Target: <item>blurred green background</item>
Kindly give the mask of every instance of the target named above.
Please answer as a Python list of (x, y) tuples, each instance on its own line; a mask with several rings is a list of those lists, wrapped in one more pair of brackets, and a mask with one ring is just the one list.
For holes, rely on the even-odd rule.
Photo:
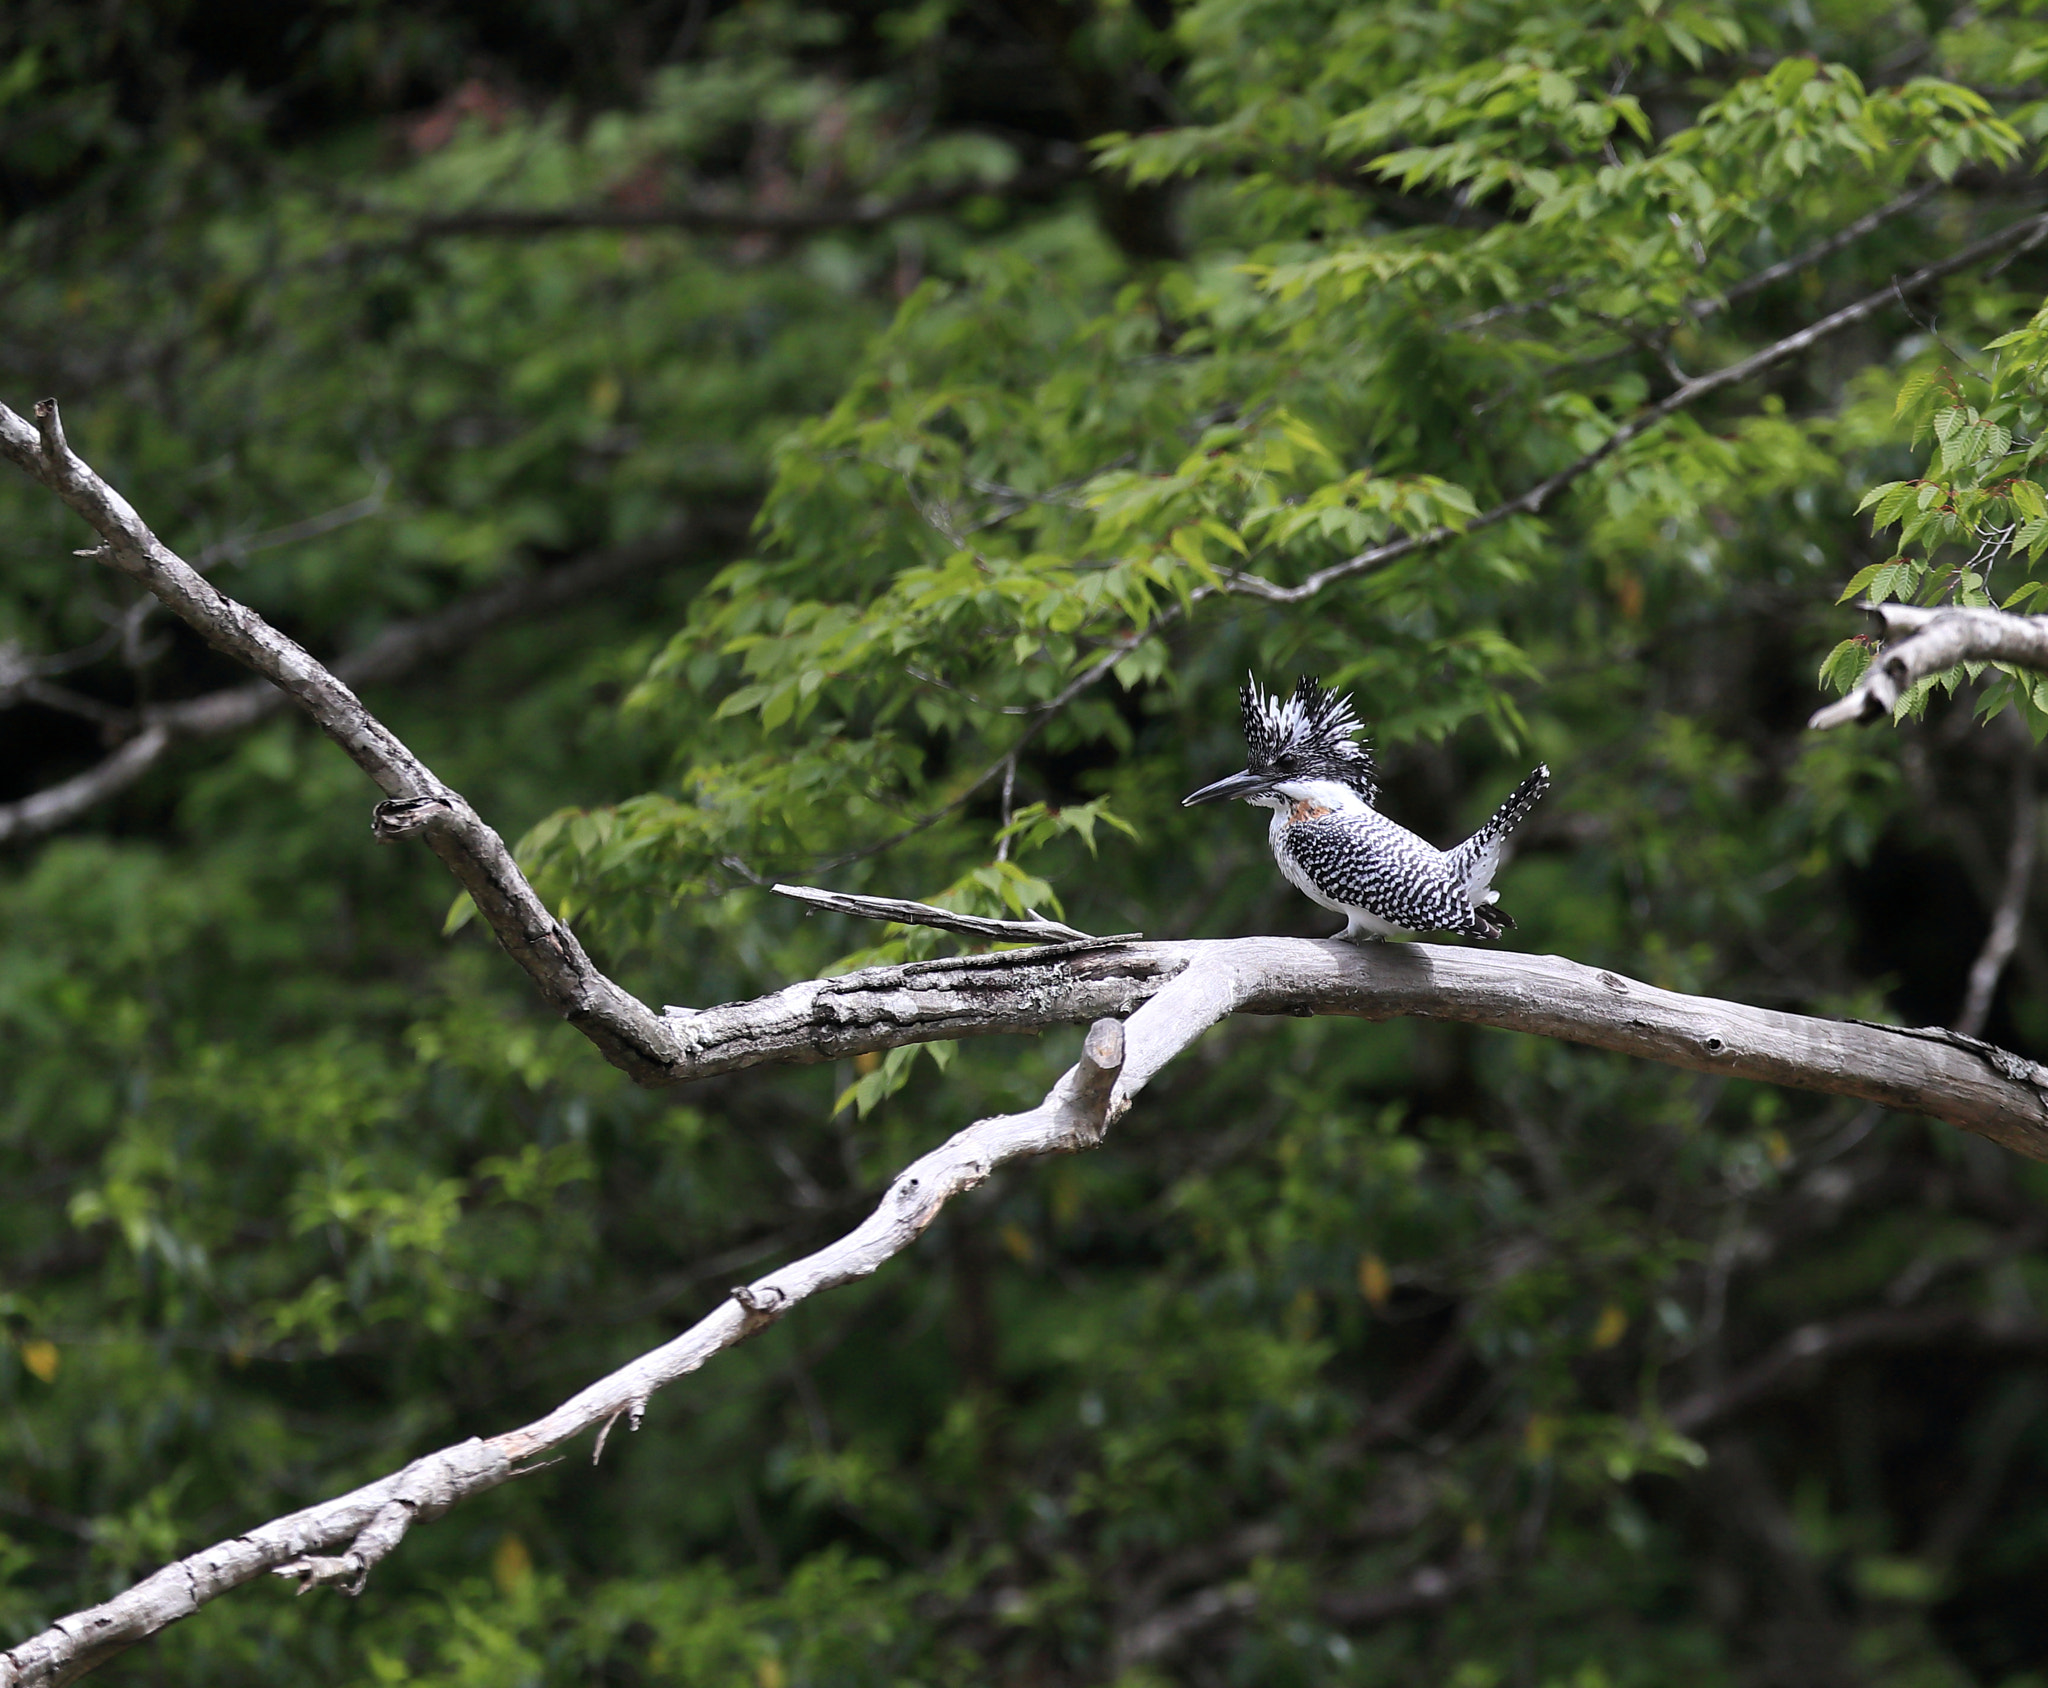
[[(1973, 268), (1642, 434), (1546, 503), (1280, 606), (1229, 588), (1236, 570), (1288, 585), (1395, 536), (1464, 523), (1581, 458), (1665, 395), (2042, 206), (2041, 7), (1629, 0), (949, 0), (808, 7), (771, 0), (310, 0), (294, 7), (19, 0), (0, 11), (0, 397), (62, 399), (72, 442), (185, 555), (327, 660), (482, 601), (502, 610), (365, 689), (369, 704), (506, 835), (606, 968), (649, 1001), (706, 1005), (953, 941), (806, 916), (756, 887), (779, 878), (1170, 937), (1330, 931), (1271, 866), (1261, 815), (1177, 801), (1240, 763), (1235, 685), (1311, 673), (1352, 692), (1385, 764), (1389, 812), (1448, 844), (1541, 758), (1557, 776), (1501, 882), (1519, 946), (1750, 1004), (1953, 1025), (2035, 789), (2040, 700), (1981, 722), (1963, 694), (1891, 728), (1808, 735), (1820, 664), (1860, 623), (1835, 598), (1891, 547), (1856, 510), (1871, 487), (1935, 473), (1899, 390), (2010, 411), (2008, 447), (2034, 452), (2032, 344), (1993, 348), (2042, 308), (2048, 254)], [(2048, 1183), (2037, 1168), (1927, 1121), (1446, 1024), (1229, 1022), (1161, 1077), (1098, 1153), (1002, 1174), (875, 1280), (821, 1299), (656, 1400), (643, 1428), (419, 1528), (358, 1598), (246, 1588), (103, 1672), (133, 1683), (1452, 1685), (1462, 1688), (2048, 1683)], [(243, 683), (231, 663), (135, 601), (53, 499), (8, 480), (0, 519), (0, 1628), (16, 1639), (209, 1541), (539, 1412), (859, 1219), (898, 1166), (976, 1116), (1034, 1102), (1077, 1046), (1073, 1031), (640, 1093), (543, 1010), (423, 849), (372, 844), (362, 777), (295, 717), (175, 744), (99, 801), (47, 805), (165, 707)], [(2048, 960), (2034, 894), (1984, 1035), (2048, 1058)], [(1918, 590), (2008, 597), (2033, 566), (1935, 526)]]

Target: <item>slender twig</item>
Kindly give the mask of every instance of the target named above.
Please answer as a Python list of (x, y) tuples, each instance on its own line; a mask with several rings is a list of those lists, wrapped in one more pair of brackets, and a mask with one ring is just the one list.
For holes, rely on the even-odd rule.
[(2004, 252), (2030, 247), (2048, 237), (2048, 212), (2027, 218), (1892, 283), (1731, 365), (1688, 380), (1614, 430), (1601, 444), (1520, 494), (1497, 505), (1460, 527), (1442, 525), (1375, 547), (1315, 573), (1290, 588), (1244, 574), (1232, 575), (1221, 588), (1200, 588), (1190, 597), (1199, 598), (1214, 590), (1246, 593), (1274, 603), (1295, 604), (1311, 598), (1338, 581), (1378, 570), (1415, 553), (1520, 515), (1538, 515), (1551, 498), (1627, 444), (1709, 395), (1746, 382), (1896, 304), (1898, 299)]
[[(1696, 319), (1703, 319), (1792, 275), (1825, 261), (1891, 220), (1922, 205), (1946, 184), (1930, 180), (1873, 209), (1819, 242), (1738, 280), (1714, 295), (1688, 302), (1684, 309)], [(1512, 316), (1526, 314), (1575, 291), (1577, 283), (1559, 282), (1530, 299), (1504, 302), (1450, 324), (1446, 332), (1463, 333)]]
[(1040, 918), (1026, 920), (993, 918), (964, 914), (919, 902), (844, 894), (778, 883), (770, 888), (776, 893), (821, 909), (873, 920), (912, 925), (1005, 941), (1037, 945), (1067, 941), (1096, 942), (1089, 935), (1061, 923)]
[(895, 833), (812, 865), (823, 872), (883, 854), (961, 808), (989, 783), (1077, 697), (1102, 682), (1136, 646), (1187, 619), (1195, 607), (1216, 596), (1247, 596), (1286, 606), (1306, 602), (1341, 581), (1378, 572), (1398, 562), (1521, 515), (1539, 515), (1548, 502), (1625, 445), (1709, 395), (1748, 380), (1881, 312), (1900, 298), (1997, 254), (2026, 248), (2048, 237), (2048, 213), (2026, 219), (1907, 276), (1727, 367), (1686, 381), (1619, 427), (1599, 445), (1521, 493), (1494, 506), (1461, 526), (1443, 524), (1366, 549), (1289, 587), (1240, 570), (1224, 573), (1216, 584), (1204, 583), (1167, 605), (1142, 628), (1129, 629), (1034, 713), (1036, 718), (1010, 746), (948, 800)]
[(1009, 830), (1012, 822), (1014, 792), (1017, 767), (1017, 757), (1014, 752), (1005, 760), (1000, 803), (999, 841), (996, 858), (998, 862), (1007, 861), (1012, 840)]
[(1947, 1344), (2039, 1351), (2048, 1347), (2048, 1323), (2030, 1320), (2004, 1320), (1963, 1306), (1902, 1310), (1882, 1309), (1853, 1314), (1831, 1323), (1810, 1324), (1795, 1330), (1771, 1351), (1717, 1387), (1702, 1390), (1671, 1405), (1663, 1415), (1667, 1423), (1684, 1433), (1696, 1433), (1797, 1385), (1821, 1365), (1848, 1355), (1887, 1350), (1907, 1350)]
[(1686, 308), (1694, 317), (1703, 319), (1788, 277), (1826, 260), (1890, 221), (1922, 205), (1945, 185), (1938, 181), (1928, 181), (1900, 195), (1844, 226), (1841, 230), (1806, 249), (1739, 280), (1715, 296), (1691, 302)]
[(2031, 885), (2036, 852), (2038, 806), (2031, 738), (2013, 716), (2008, 715), (2013, 761), (2011, 798), (2012, 826), (2004, 881), (1987, 935), (1970, 971), (1965, 1002), (1954, 1028), (1965, 1036), (1979, 1036), (1987, 1020), (1997, 986), (2015, 949)]
[(2004, 1485), (2013, 1457), (2048, 1403), (2048, 1388), (2037, 1373), (2028, 1373), (2013, 1382), (1975, 1427), (1969, 1440), (1974, 1443), (1964, 1481), (1936, 1517), (1915, 1557), (1945, 1573), (1952, 1570), (1963, 1548), (1994, 1513), (2007, 1492)]

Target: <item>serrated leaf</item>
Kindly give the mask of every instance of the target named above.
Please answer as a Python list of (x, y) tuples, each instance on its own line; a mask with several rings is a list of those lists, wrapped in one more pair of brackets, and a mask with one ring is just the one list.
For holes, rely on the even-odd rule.
[(1933, 371), (1924, 371), (1910, 375), (1901, 387), (1895, 405), (1893, 415), (1895, 419), (1901, 418), (1926, 395), (1936, 378)]
[(1892, 483), (1889, 490), (1879, 503), (1873, 518), (1873, 529), (1880, 529), (1892, 525), (1915, 498), (1920, 484), (1917, 480)]
[(1905, 558), (1897, 558), (1878, 566), (1867, 587), (1870, 602), (1882, 603), (1894, 598), (1907, 601), (1918, 591), (1923, 575), (1922, 567)]
[(1873, 651), (1868, 639), (1852, 638), (1844, 640), (1830, 651), (1820, 667), (1818, 677), (1822, 689), (1832, 686), (1844, 694), (1858, 682), (1873, 659)]
[(1908, 689), (1899, 699), (1893, 710), (1894, 723), (1918, 716), (1923, 713), (1936, 684), (1947, 676), (1936, 675), (1924, 678)]

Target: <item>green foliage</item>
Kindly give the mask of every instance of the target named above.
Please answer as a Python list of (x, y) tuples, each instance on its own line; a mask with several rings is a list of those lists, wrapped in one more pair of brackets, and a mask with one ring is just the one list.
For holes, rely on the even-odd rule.
[[(707, 1006), (846, 967), (944, 954), (957, 939), (807, 915), (762, 887), (791, 879), (1162, 937), (1328, 931), (1266, 859), (1258, 816), (1178, 804), (1237, 761), (1235, 685), (1311, 672), (1354, 695), (1385, 767), (1388, 811), (1445, 843), (1541, 756), (1558, 779), (1501, 885), (1521, 943), (1668, 986), (1805, 1012), (1950, 1022), (1996, 895), (2012, 775), (1997, 737), (1945, 725), (1944, 688), (2000, 708), (2016, 677), (1958, 676), (1909, 700), (1898, 735), (1802, 737), (1807, 675), (1846, 688), (1870, 659), (1828, 597), (2035, 604), (2048, 547), (2048, 266), (2026, 250), (1606, 448), (1688, 375), (1727, 366), (2011, 218), (2008, 184), (2047, 133), (2048, 38), (2029, 7), (1876, 16), (1851, 3), (1198, 0), (1177, 9), (590, 5), (559, 11), (363, 6), (300, 20), (302, 56), (208, 78), (218, 43), (137, 7), (104, 32), (40, 4), (0, 22), (8, 402), (58, 391), (75, 441), (187, 555), (323, 654), (570, 558), (690, 522), (673, 562), (371, 691), (368, 702), (510, 837), (549, 901), (643, 998)], [(356, 1603), (246, 1589), (107, 1670), (138, 1681), (874, 1683), (1645, 1684), (1806, 1680), (1825, 1657), (1887, 1684), (2027, 1681), (2048, 1465), (2033, 1400), (2041, 1181), (1918, 1121), (1446, 1024), (1243, 1020), (1164, 1073), (1099, 1152), (1015, 1171), (955, 1205), (907, 1260), (792, 1317), (656, 1400), (644, 1429), (418, 1528)], [(895, 1169), (976, 1117), (1033, 1103), (1075, 1048), (1072, 1031), (637, 1093), (532, 999), (422, 851), (370, 847), (360, 777), (328, 746), (288, 721), (177, 753), (113, 804), (0, 864), (0, 1147), (9, 1171), (0, 1320), (0, 1611), (21, 1634), (194, 1547), (550, 1405), (714, 1307), (728, 1286), (856, 1224)], [(160, 620), (110, 635), (127, 604), (47, 498), (1, 486), (0, 667), (59, 651), (97, 718), (23, 700), (8, 797), (91, 766), (123, 709), (238, 679)], [(633, 218), (674, 204), (709, 213), (859, 211), (811, 231), (643, 226), (451, 233), (462, 216)], [(1844, 1349), (1710, 1414), (1700, 1404), (1810, 1326), (1864, 1318), (1918, 1350)], [(2029, 936), (1987, 1035), (2048, 1056), (2048, 990)], [(1850, 223), (1929, 183), (1933, 194), (1837, 244)]]

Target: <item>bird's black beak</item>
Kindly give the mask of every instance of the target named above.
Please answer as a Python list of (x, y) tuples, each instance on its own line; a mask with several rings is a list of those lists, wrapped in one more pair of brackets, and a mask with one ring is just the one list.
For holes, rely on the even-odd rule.
[(1263, 792), (1269, 785), (1267, 778), (1244, 770), (1197, 790), (1183, 799), (1183, 806), (1190, 806), (1207, 801), (1248, 798)]

